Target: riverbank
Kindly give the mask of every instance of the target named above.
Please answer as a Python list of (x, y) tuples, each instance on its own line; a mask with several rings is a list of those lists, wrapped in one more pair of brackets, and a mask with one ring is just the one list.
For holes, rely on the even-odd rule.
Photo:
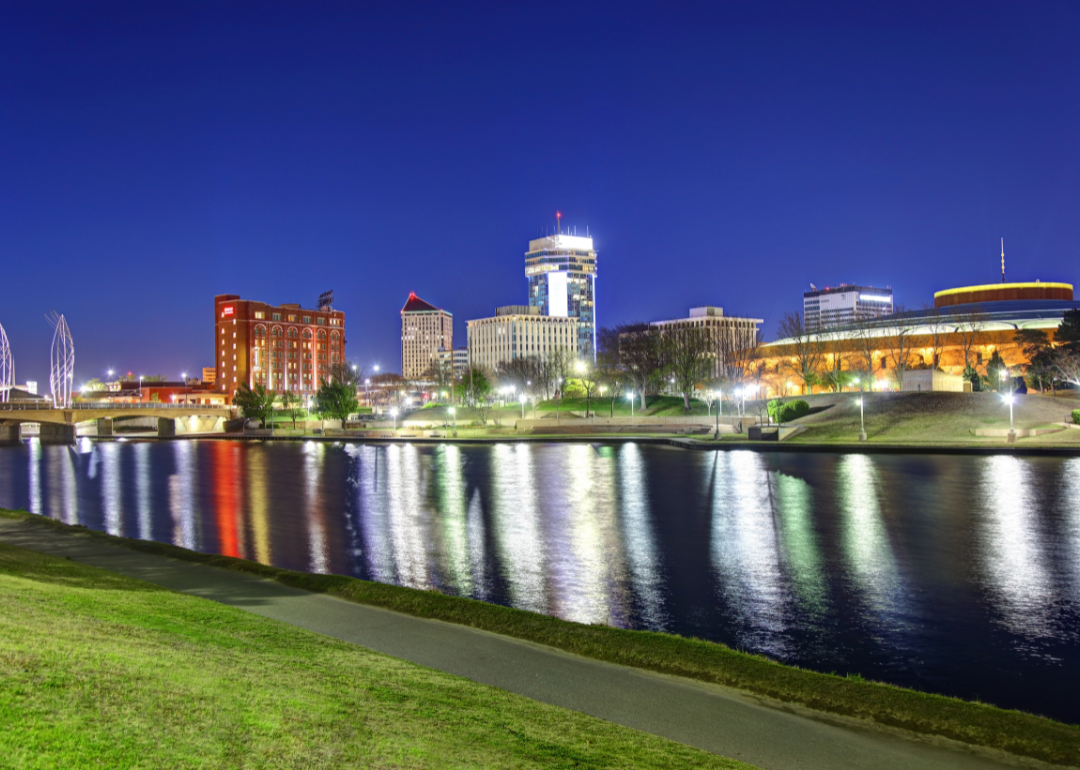
[(496, 768), (619, 767), (752, 769), (747, 765), (628, 728), (417, 665), (280, 622), (79, 563), (0, 543), (0, 751), (9, 767), (135, 767), (252, 766), (309, 768), (482, 766)]
[(160, 543), (116, 538), (24, 513), (4, 513), (4, 517), (69, 532), (80, 531), (83, 536), (125, 546), (130, 549), (233, 570), (273, 580), (286, 585), (418, 617), (436, 619), (529, 641), (601, 661), (724, 685), (828, 713), (865, 720), (926, 735), (945, 737), (975, 746), (984, 746), (1060, 764), (1080, 765), (1080, 729), (1031, 715), (885, 685), (821, 674), (785, 666), (712, 643), (663, 634), (583, 625), (481, 602), (338, 576), (293, 572), (232, 558), (200, 554)]

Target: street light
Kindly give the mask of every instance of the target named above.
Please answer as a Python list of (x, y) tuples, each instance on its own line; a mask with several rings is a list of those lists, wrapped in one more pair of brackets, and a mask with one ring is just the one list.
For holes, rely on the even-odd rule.
[(860, 428), (859, 441), (866, 441), (867, 439), (864, 421), (864, 399), (862, 398), (857, 400), (860, 407)]
[(393, 430), (396, 431), (396, 418), (398, 413), (398, 409), (396, 407), (392, 407), (390, 410), (393, 420)]
[(626, 395), (629, 401), (631, 406), (631, 416), (634, 417), (634, 394), (635, 396), (633, 389)]
[(448, 410), (451, 417), (453, 421), (453, 434), (456, 438), (457, 434), (456, 425), (456, 408), (451, 405)]
[(184, 382), (185, 388), (185, 396), (184, 401), (186, 405), (189, 401), (188, 396), (188, 387), (186, 371), (182, 373), (182, 378)]
[(1010, 424), (1009, 433), (1007, 439), (1007, 443), (1015, 443), (1016, 437), (1013, 418), (1014, 414), (1013, 406), (1015, 399), (1014, 393), (1009, 393), (1002, 397), (1009, 404)]
[[(999, 377), (1002, 383), (1002, 385), (1009, 375), (1008, 369), (1002, 369), (999, 373)], [(1010, 390), (1011, 393), (1011, 387)]]
[(139, 390), (140, 404), (142, 401), (142, 387), (143, 377), (141, 374), (139, 377)]
[(526, 395), (524, 391), (520, 394), (521, 412), (522, 419), (526, 418), (525, 417), (524, 409), (526, 400)]

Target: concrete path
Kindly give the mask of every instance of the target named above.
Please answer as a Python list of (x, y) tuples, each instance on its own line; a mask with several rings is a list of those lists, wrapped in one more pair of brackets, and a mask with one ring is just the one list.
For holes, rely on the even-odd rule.
[(235, 607), (538, 700), (577, 711), (772, 770), (843, 770), (859, 768), (982, 770), (1011, 767), (1051, 767), (1040, 762), (1015, 759), (1002, 753), (970, 749), (942, 740), (922, 740), (750, 696), (724, 687), (634, 670), (568, 654), (550, 648), (439, 621), (426, 620), (295, 589), (241, 573), (145, 554), (71, 533), (57, 532), (34, 524), (0, 519), (0, 541), (71, 559)]

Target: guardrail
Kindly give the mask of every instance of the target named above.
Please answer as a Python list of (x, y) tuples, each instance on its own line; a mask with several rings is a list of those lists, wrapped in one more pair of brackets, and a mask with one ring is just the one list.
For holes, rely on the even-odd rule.
[(103, 402), (79, 402), (68, 407), (54, 407), (50, 402), (32, 403), (18, 402), (20, 403), (0, 403), (0, 411), (45, 411), (98, 410), (137, 410), (141, 409), (150, 410), (207, 408), (225, 410), (230, 410), (229, 405), (189, 403), (125, 403)]

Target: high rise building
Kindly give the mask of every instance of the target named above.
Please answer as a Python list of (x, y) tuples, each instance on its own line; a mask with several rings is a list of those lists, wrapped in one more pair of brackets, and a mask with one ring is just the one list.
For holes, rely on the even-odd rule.
[(578, 352), (595, 360), (596, 348), (595, 284), (597, 270), (597, 253), (593, 247), (593, 238), (561, 234), (530, 240), (528, 251), (525, 256), (525, 271), (528, 282), (529, 305), (540, 310), (542, 316), (573, 318), (577, 320)]
[(260, 384), (271, 390), (315, 393), (331, 365), (345, 362), (344, 312), (328, 308), (317, 310), (303, 309), (298, 303), (272, 306), (262, 302), (241, 299), (238, 295), (224, 294), (215, 296), (215, 361), (214, 378), (215, 390), (233, 395), (242, 383), (252, 387)]
[(574, 357), (578, 356), (580, 336), (578, 319), (569, 317), (540, 315), (540, 308), (525, 306), (509, 306), (497, 308), (495, 317), (467, 321), (469, 359), (473, 366), (488, 371), (495, 371), (500, 365), (518, 358), (529, 356), (548, 357), (557, 352), (563, 351)]
[(436, 307), (421, 299), (414, 293), (410, 293), (407, 301), (400, 312), (401, 318), (401, 346), (402, 376), (406, 379), (421, 379), (439, 359), (439, 349), (453, 350), (453, 321), (452, 314)]
[(819, 290), (811, 283), (811, 291), (804, 293), (804, 325), (807, 331), (811, 331), (850, 324), (859, 321), (893, 314), (893, 294), (891, 288), (880, 289), (872, 287), (843, 284)]

